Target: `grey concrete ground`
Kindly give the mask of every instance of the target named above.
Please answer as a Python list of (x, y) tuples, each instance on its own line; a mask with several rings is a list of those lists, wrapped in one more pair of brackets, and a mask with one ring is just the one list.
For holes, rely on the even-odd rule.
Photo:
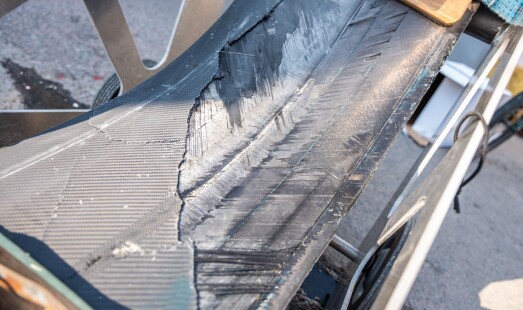
[[(405, 309), (447, 309), (508, 308), (507, 302), (523, 308), (522, 296), (523, 280), (523, 264), (523, 140), (515, 138), (491, 153), (482, 172), (461, 194), (462, 214), (450, 212), (406, 303)], [(33, 68), (42, 79), (60, 83), (77, 102), (90, 105), (97, 90), (113, 70), (81, 2), (69, 0), (32, 0), (0, 20), (0, 62), (4, 63), (7, 59), (24, 68)], [(420, 152), (420, 148), (404, 137), (400, 137), (384, 163), (338, 231), (341, 235), (356, 243), (360, 240)], [(159, 60), (170, 32), (173, 3), (167, 0), (141, 1), (121, 1), (142, 56), (154, 60)], [(17, 81), (10, 76), (4, 66), (0, 65), (0, 109), (13, 108), (25, 108), (24, 95), (19, 92), (16, 85)], [(440, 159), (444, 154), (443, 150), (436, 155)], [(505, 294), (516, 294), (506, 298)], [(484, 301), (481, 305), (480, 294)]]

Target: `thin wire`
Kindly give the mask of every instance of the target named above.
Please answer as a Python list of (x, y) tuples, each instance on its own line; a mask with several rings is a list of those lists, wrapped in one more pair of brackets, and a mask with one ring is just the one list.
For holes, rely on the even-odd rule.
[(454, 142), (458, 141), (460, 130), (465, 121), (473, 116), (475, 118), (467, 124), (468, 128), (472, 123), (476, 121), (480, 121), (484, 127), (485, 130), (482, 143), (481, 145), (479, 162), (472, 174), (465, 178), (459, 188), (454, 199), (454, 208), (455, 212), (459, 214), (461, 209), (458, 197), (463, 187), (468, 184), (471, 180), (475, 178), (480, 171), (486, 158), (488, 151), (489, 129), (488, 125), (483, 117), (480, 113), (476, 111), (472, 111), (464, 115), (457, 125), (454, 134)]

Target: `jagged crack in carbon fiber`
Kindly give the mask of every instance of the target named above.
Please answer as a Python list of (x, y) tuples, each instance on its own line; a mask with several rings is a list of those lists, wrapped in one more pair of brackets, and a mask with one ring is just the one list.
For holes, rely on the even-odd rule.
[(172, 308), (216, 308), (265, 306), (284, 307), (327, 244), (340, 220), (354, 202), (429, 85), (471, 14), (452, 28), (442, 28), (395, 1), (237, 0), (219, 21), (192, 48), (164, 70), (125, 95), (73, 121), (14, 146), (0, 149), (0, 230), (95, 307)]

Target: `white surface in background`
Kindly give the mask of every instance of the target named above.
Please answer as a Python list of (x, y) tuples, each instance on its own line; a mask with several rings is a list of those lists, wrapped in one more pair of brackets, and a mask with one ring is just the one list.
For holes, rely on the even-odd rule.
[(505, 281), (491, 282), (479, 292), (480, 303), (482, 308), (495, 310), (499, 309), (510, 310), (523, 309), (523, 278), (520, 279), (507, 280)]
[[(474, 74), (474, 69), (464, 64), (451, 61), (446, 61), (440, 72), (445, 78), (432, 96), (429, 101), (412, 126), (412, 129), (419, 134), (432, 142), (434, 133), (445, 118), (449, 111), (453, 108), (462, 92)], [(463, 115), (473, 110), (477, 104), (479, 99), (486, 88), (488, 84), (489, 79), (487, 78), (464, 111)], [(454, 130), (452, 130), (442, 143), (442, 147), (450, 147), (453, 142), (453, 138)], [(506, 103), (513, 95), (507, 89), (503, 95), (500, 104)]]

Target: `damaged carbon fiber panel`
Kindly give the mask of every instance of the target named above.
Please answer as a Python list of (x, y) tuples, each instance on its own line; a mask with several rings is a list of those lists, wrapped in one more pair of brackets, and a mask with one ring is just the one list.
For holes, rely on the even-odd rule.
[(244, 0), (235, 2), (217, 23), (190, 49), (160, 73), (124, 95), (79, 118), (17, 145), (0, 149), (0, 232), (10, 238), (94, 307), (126, 307), (229, 308), (232, 303), (237, 308), (268, 305), (284, 307), (328, 243), (340, 219), (352, 205), (431, 82), (471, 14), (451, 28), (442, 28), (393, 0), (352, 1), (348, 0)]

